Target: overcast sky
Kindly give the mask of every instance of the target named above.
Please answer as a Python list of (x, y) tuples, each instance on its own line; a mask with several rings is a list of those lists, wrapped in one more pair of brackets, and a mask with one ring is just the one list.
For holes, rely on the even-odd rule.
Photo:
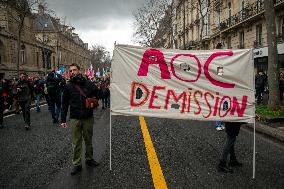
[(56, 15), (61, 18), (65, 18), (66, 24), (71, 24), (71, 26), (75, 27), (75, 33), (78, 33), (80, 37), (84, 42), (88, 43), (90, 48), (92, 45), (99, 44), (105, 46), (108, 51), (112, 54), (113, 46), (115, 41), (120, 44), (133, 44), (132, 40), (133, 30), (133, 19), (132, 12), (141, 6), (145, 0), (46, 0), (49, 9), (54, 10)]

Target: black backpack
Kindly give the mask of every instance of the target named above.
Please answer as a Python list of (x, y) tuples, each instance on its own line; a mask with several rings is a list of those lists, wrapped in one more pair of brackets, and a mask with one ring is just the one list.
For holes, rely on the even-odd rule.
[(49, 74), (47, 80), (46, 84), (47, 88), (47, 91), (49, 95), (54, 96), (58, 95), (60, 92), (60, 86), (61, 76), (57, 76), (59, 75), (57, 74), (53, 72)]

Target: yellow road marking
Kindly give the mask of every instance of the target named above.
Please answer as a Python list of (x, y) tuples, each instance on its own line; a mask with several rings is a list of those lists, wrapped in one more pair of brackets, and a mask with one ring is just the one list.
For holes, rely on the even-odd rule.
[(161, 168), (152, 142), (151, 139), (145, 120), (143, 116), (139, 116), (140, 123), (143, 136), (146, 150), (147, 152), (148, 160), (150, 167), (151, 172), (154, 185), (155, 189), (167, 189), (167, 185)]

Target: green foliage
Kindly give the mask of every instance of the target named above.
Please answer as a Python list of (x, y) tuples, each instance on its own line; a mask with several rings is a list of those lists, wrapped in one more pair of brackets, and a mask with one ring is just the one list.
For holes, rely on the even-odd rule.
[(268, 107), (264, 105), (259, 105), (261, 106), (256, 106), (256, 114), (261, 117), (268, 118), (284, 118), (284, 111), (282, 110), (272, 110), (268, 109)]

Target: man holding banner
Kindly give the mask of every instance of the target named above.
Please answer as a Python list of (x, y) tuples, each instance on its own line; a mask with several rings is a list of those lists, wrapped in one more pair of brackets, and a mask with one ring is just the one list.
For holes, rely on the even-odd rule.
[[(223, 150), (223, 153), (220, 161), (218, 165), (218, 171), (220, 172), (231, 173), (234, 171), (229, 167), (240, 167), (243, 165), (237, 159), (235, 153), (234, 144), (235, 146), (236, 137), (238, 136), (242, 123), (240, 122), (225, 122), (225, 130), (227, 134), (227, 140)], [(227, 166), (227, 162), (229, 154), (230, 154), (230, 160), (228, 165)]]

